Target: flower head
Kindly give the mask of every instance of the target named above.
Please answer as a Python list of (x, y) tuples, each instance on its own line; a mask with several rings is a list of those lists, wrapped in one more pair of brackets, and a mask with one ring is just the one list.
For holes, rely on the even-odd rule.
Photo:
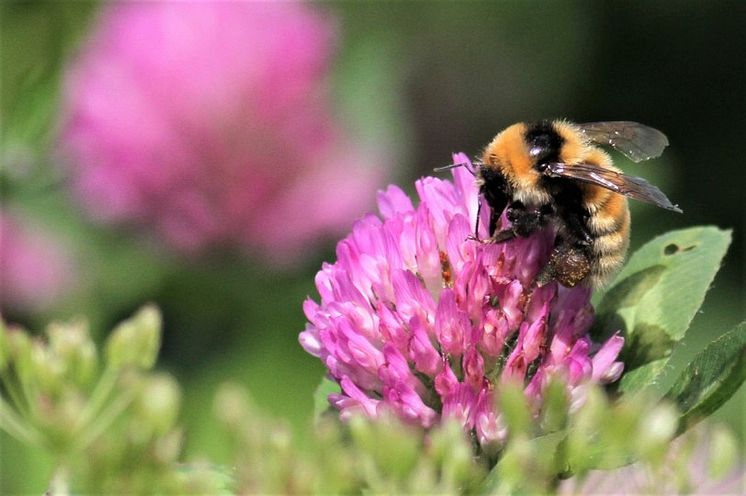
[[(565, 288), (554, 282), (538, 288), (534, 280), (552, 250), (554, 232), (550, 229), (502, 244), (479, 243), (471, 238), (480, 200), (474, 178), (466, 166), (453, 170), (454, 183), (428, 176), (415, 183), (420, 202), (416, 207), (400, 189), (392, 185), (377, 198), (382, 218), (369, 214), (356, 223), (351, 234), (337, 245), (337, 262), (324, 265), (315, 278), (321, 303), (308, 299), (303, 306), (309, 323), (300, 336), (302, 347), (321, 359), (341, 388), (341, 394), (330, 396), (330, 402), (340, 410), (343, 418), (360, 411), (374, 418), (387, 408), (402, 418), (429, 428), (443, 417), (455, 417), (484, 444), (503, 441), (506, 430), (496, 399), (501, 384), (508, 381), (523, 383), (528, 401), (538, 412), (548, 380), (557, 375), (566, 382), (572, 406), (582, 401), (584, 383), (616, 381), (622, 372), (622, 363), (615, 361), (624, 340), (615, 335), (599, 346), (587, 334), (594, 315), (587, 287)], [(488, 208), (484, 204), (478, 237), (486, 238)], [(454, 156), (455, 163), (469, 163), (464, 154)]]
[[(99, 221), (148, 227), (173, 247), (188, 252), (202, 251), (219, 244), (259, 249), (275, 261), (286, 261), (321, 234), (347, 228), (355, 213), (373, 203), (372, 192), (386, 174), (386, 168), (366, 166), (371, 161), (351, 145), (333, 111), (324, 90), (335, 36), (330, 22), (305, 3), (217, 2), (128, 2), (105, 5), (93, 35), (66, 74), (64, 92), (65, 117), (60, 137), (60, 148), (70, 166), (74, 190), (85, 209)], [(310, 193), (322, 187), (335, 191), (334, 200)]]

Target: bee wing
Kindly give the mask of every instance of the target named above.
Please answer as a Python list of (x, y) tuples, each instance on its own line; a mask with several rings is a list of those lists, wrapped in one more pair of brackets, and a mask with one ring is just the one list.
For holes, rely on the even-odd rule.
[(639, 162), (660, 156), (665, 148), (669, 143), (667, 137), (661, 131), (639, 123), (630, 121), (611, 121), (607, 122), (598, 122), (579, 124), (581, 131), (593, 142), (604, 145), (609, 145), (635, 162)]
[(578, 164), (570, 165), (562, 163), (548, 163), (544, 173), (549, 176), (567, 178), (599, 186), (619, 194), (669, 210), (682, 213), (678, 206), (672, 204), (664, 193), (641, 177), (631, 176), (591, 164)]

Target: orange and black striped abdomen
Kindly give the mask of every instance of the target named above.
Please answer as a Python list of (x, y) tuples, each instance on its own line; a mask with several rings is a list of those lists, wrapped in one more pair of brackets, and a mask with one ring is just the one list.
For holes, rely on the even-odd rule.
[(624, 262), (629, 242), (630, 224), (630, 214), (626, 197), (597, 186), (587, 186), (585, 190), (586, 208), (589, 213), (586, 223), (589, 232), (592, 238), (591, 249), (591, 255), (593, 259), (592, 269), (589, 282), (594, 287), (603, 286), (608, 280), (621, 266)]

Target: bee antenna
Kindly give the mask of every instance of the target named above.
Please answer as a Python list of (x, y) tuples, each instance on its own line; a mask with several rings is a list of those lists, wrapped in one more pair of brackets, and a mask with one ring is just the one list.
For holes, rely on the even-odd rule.
[[(436, 172), (453, 169), (459, 167), (466, 167), (467, 171), (469, 171), (472, 175), (476, 175), (475, 170), (471, 167), (467, 167), (468, 163), (456, 163), (443, 166), (432, 169)], [(474, 166), (479, 167), (482, 165), (481, 162), (476, 161), (472, 163)]]
[(444, 166), (434, 168), (433, 171), (438, 172), (445, 171), (443, 170), (448, 170), (459, 167), (466, 166), (466, 163), (454, 163), (456, 164), (451, 164)]

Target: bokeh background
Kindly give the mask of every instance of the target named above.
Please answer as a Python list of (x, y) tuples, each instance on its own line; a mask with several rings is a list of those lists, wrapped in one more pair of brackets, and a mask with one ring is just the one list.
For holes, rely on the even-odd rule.
[[(156, 302), (165, 315), (165, 336), (159, 365), (182, 381), (189, 455), (206, 454), (220, 462), (222, 449), (212, 441), (211, 402), (216, 385), (227, 379), (244, 383), (264, 410), (291, 423), (303, 441), (322, 367), (296, 343), (304, 324), (302, 301), (315, 295), (313, 277), (322, 262), (334, 260), (334, 244), (360, 215), (375, 208), (375, 191), (394, 181), (411, 192), (414, 179), (450, 162), (452, 151), (476, 154), (499, 130), (516, 121), (562, 116), (576, 121), (635, 120), (664, 130), (672, 144), (660, 159), (635, 166), (617, 155), (618, 165), (659, 185), (684, 211), (683, 216), (633, 203), (632, 249), (669, 229), (704, 224), (733, 229), (734, 243), (683, 348), (676, 354), (667, 381), (702, 346), (746, 317), (744, 282), (744, 178), (746, 5), (741, 2), (329, 2), (319, 3), (181, 2), (4, 2), (0, 6), (0, 107), (2, 120), (0, 186), (0, 305), (4, 318), (40, 330), (48, 320), (86, 315), (97, 338), (145, 302)], [(49, 460), (1, 435), (0, 474), (6, 492), (40, 492), (47, 482)], [(718, 413), (743, 439), (745, 394), (742, 390)]]

